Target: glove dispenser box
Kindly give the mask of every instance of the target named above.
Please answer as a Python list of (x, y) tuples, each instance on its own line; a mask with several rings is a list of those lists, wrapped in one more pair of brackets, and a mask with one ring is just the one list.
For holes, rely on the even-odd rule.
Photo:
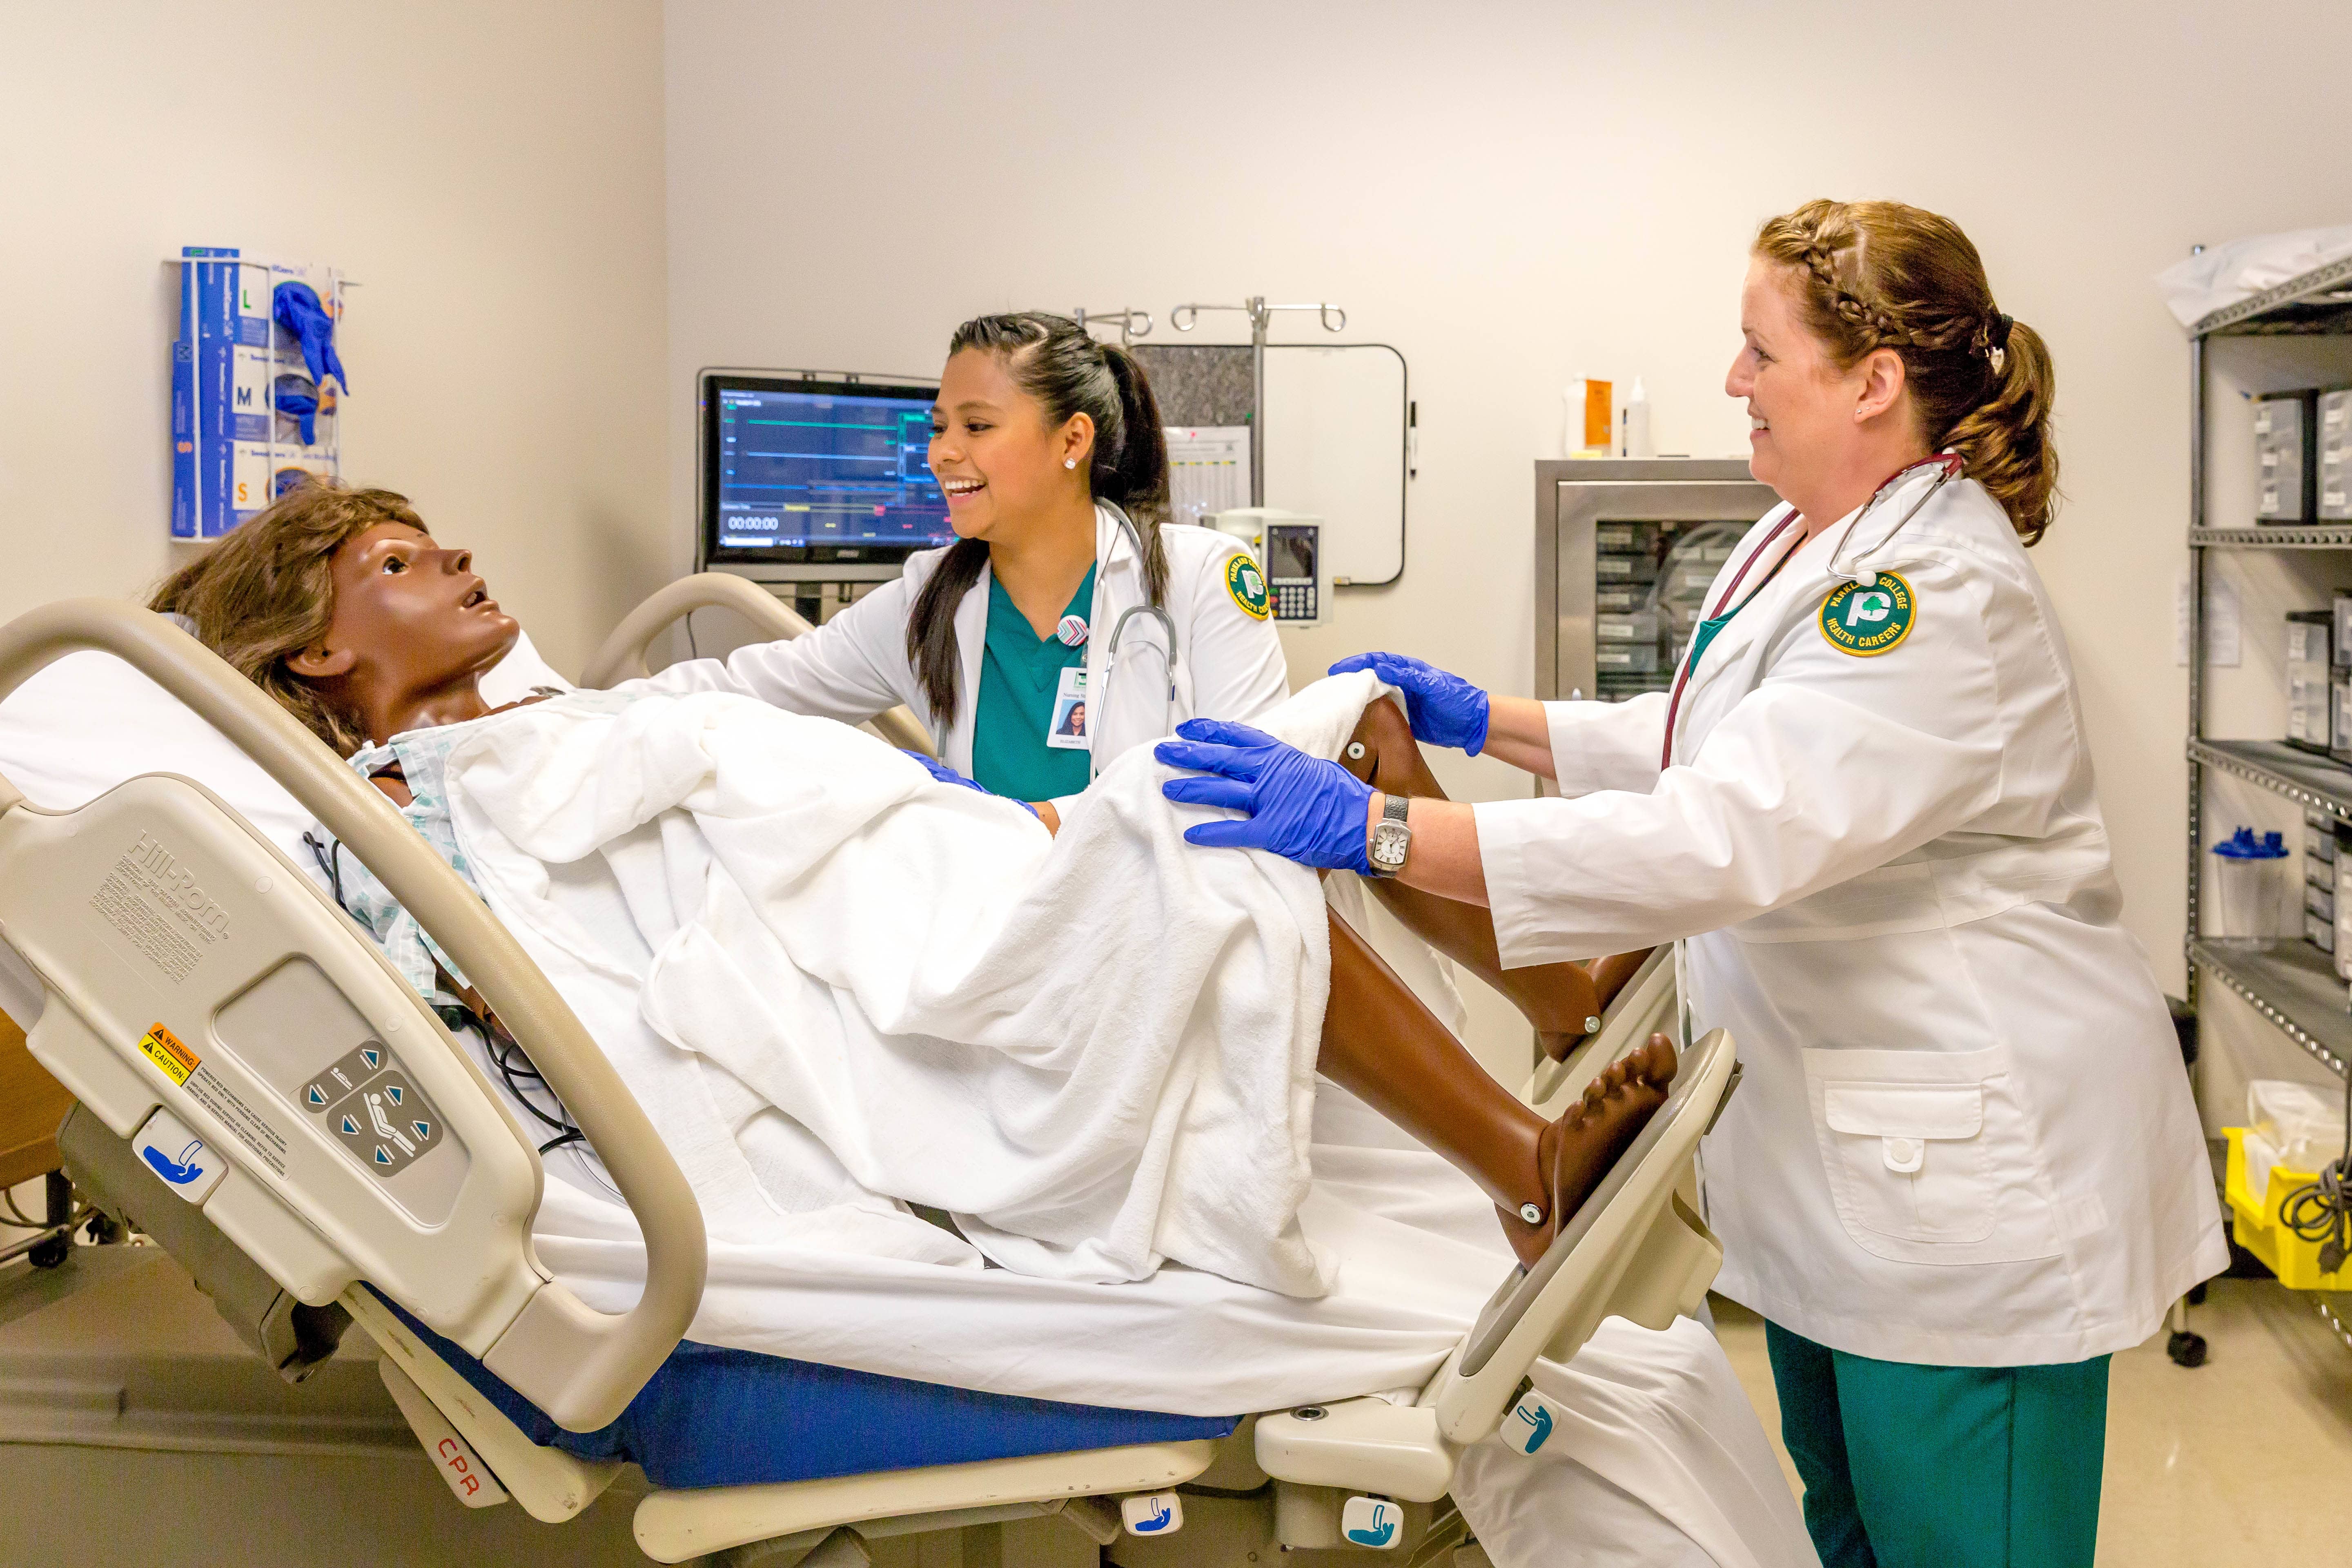
[(2317, 392), (2308, 390), (2264, 395), (2254, 401), (2254, 429), (2258, 467), (2256, 520), (2263, 524), (2305, 525), (2317, 521), (2319, 463)]

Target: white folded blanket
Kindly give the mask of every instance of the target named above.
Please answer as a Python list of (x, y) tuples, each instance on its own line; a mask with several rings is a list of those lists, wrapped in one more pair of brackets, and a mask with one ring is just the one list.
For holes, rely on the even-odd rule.
[[(955, 1261), (956, 1241), (875, 1194), (943, 1208), (992, 1260), (1026, 1274), (1100, 1282), (1141, 1279), (1169, 1259), (1296, 1297), (1323, 1294), (1332, 1268), (1299, 1226), (1328, 960), (1323, 899), (1313, 873), (1269, 855), (1187, 847), (1181, 828), (1215, 814), (1171, 805), (1158, 792), (1169, 771), (1138, 750), (1111, 764), (1051, 838), (1019, 805), (933, 781), (920, 766), (863, 732), (723, 693), (680, 697), (575, 695), (465, 726), (449, 739), (444, 780), (457, 844), (486, 899), (604, 1046), (694, 1185), (715, 1242), (810, 1246), (930, 1262)], [(1317, 683), (1269, 717), (1263, 727), (1316, 753), (1334, 757), (1379, 684), (1360, 675)]]

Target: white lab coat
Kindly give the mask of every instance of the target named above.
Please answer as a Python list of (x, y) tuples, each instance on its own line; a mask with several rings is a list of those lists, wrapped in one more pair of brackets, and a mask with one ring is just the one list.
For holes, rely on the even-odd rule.
[[(1869, 551), (1933, 482), (1925, 471), (1897, 484), (1864, 523), (1863, 565), (1902, 574), (1916, 597), (1906, 638), (1872, 658), (1832, 647), (1819, 622), (1851, 516), (1806, 546), (1720, 631), (1684, 694), (1673, 768), (1660, 772), (1667, 698), (1549, 706), (1562, 798), (1478, 805), (1475, 820), (1504, 963), (1528, 964), (1680, 939), (1690, 1027), (1732, 1031), (1747, 1076), (1704, 1148), (1705, 1196), (1727, 1255), (1717, 1289), (1789, 1329), (1850, 1353), (1927, 1364), (1994, 1366), (2071, 1362), (2129, 1347), (2152, 1333), (2171, 1300), (2227, 1265), (2205, 1149), (2173, 1031), (2142, 949), (2124, 929), (2065, 646), (2052, 608), (2003, 512), (1974, 480), (1950, 482), (1881, 550)], [(1768, 531), (1759, 522), (1725, 569), (1708, 607)]]
[[(1247, 552), (1233, 536), (1191, 523), (1159, 525), (1170, 568), (1164, 606), (1177, 631), (1173, 702), (1167, 700), (1167, 631), (1156, 616), (1142, 613), (1127, 621), (1114, 672), (1104, 684), (1109, 643), (1124, 612), (1145, 602), (1142, 565), (1129, 535), (1107, 507), (1097, 504), (1097, 571), (1085, 667), (1095, 772), (1128, 749), (1162, 738), (1184, 720), (1200, 716), (1250, 722), (1287, 697), (1286, 666), (1272, 620), (1250, 616), (1227, 587), (1226, 563)], [(985, 638), (991, 576), (986, 567), (955, 609), (960, 669), (955, 722), (943, 729), (922, 690), (906, 648), (906, 623), (914, 598), (946, 552), (941, 549), (910, 556), (903, 573), (802, 638), (746, 647), (726, 658), (679, 662), (651, 679), (654, 689), (677, 692), (719, 689), (746, 693), (792, 711), (856, 722), (904, 703), (932, 735), (943, 762), (967, 775), (972, 769), (973, 724)]]

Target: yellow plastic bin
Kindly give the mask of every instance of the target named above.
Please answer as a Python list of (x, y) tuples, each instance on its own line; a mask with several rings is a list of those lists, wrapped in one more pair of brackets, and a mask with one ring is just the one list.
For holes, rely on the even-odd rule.
[(2303, 1240), (2283, 1224), (2279, 1211), (2287, 1194), (2316, 1180), (2315, 1173), (2294, 1171), (2281, 1163), (2269, 1172), (2266, 1193), (2255, 1195), (2250, 1189), (2244, 1149), (2245, 1129), (2223, 1128), (2229, 1146), (2224, 1191), (2231, 1212), (2235, 1239), (2273, 1272), (2284, 1285), (2294, 1289), (2352, 1290), (2352, 1262), (2333, 1273), (2322, 1272), (2317, 1260), (2321, 1243)]

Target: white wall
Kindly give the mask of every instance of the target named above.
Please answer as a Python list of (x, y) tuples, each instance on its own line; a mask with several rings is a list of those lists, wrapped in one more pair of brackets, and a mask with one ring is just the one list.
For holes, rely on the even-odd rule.
[(666, 576), (661, 17), (654, 0), (598, 0), (593, 27), (562, 1), (354, 6), (304, 3), (11, 5), (0, 10), (0, 527), (8, 547), (0, 616), (68, 593), (134, 594), (169, 566), (169, 362), (177, 284), (160, 258), (192, 242), (337, 265), (354, 279), (341, 347), (355, 387), (347, 403), (346, 477), (406, 491), (444, 541), (472, 544), (492, 585), (561, 667), (575, 668), (622, 613)]
[[(1147, 306), (1255, 294), (1343, 302), (1355, 337), (1396, 343), (1409, 359), (1423, 436), (1405, 576), (1393, 590), (1343, 595), (1335, 626), (1293, 645), (1295, 679), (1344, 648), (1397, 643), (1504, 690), (1530, 689), (1531, 459), (1556, 437), (1559, 386), (1570, 370), (1647, 378), (1662, 451), (1744, 452), (1743, 421), (1719, 388), (1736, 338), (1735, 289), (1756, 222), (1814, 195), (1898, 197), (1952, 215), (1979, 242), (2003, 308), (2047, 335), (2058, 361), (2067, 511), (2037, 556), (2070, 630), (2129, 913), (2168, 988), (2180, 986), (2184, 679), (2172, 664), (2172, 597), (2186, 515), (2186, 347), (2148, 279), (2197, 242), (2345, 219), (2352, 168), (2317, 151), (2341, 138), (2339, 61), (2352, 47), (2352, 10), (2297, 0), (2263, 13), (2263, 33), (2293, 47), (2246, 47), (2241, 17), (2206, 0), (2123, 6), (1990, 1), (1960, 11), (1872, 4), (1423, 5), (1202, 1), (1180, 6), (900, 5), (886, 8), (693, 2), (668, 7), (672, 501), (682, 560), (693, 484), (688, 404), (697, 365), (742, 363), (929, 372), (955, 321), (987, 309)], [(1519, 788), (1500, 767), (1477, 763), (1447, 776), (1475, 795)]]

